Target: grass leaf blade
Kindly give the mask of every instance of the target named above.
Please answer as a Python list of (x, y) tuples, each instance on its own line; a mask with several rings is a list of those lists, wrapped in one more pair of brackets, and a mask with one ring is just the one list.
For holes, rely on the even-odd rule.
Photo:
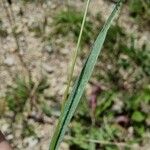
[(77, 58), (79, 51), (81, 40), (83, 33), (84, 26), (86, 21), (86, 18), (90, 2), (90, 0), (87, 0), (87, 2), (83, 18), (81, 27), (78, 39), (76, 48), (74, 52), (73, 52), (71, 65), (68, 76), (68, 82), (67, 87), (64, 94), (63, 103), (65, 103), (65, 101), (67, 98), (69, 91), (70, 86), (73, 76), (75, 66)]
[(57, 126), (49, 148), (51, 150), (57, 150), (59, 145), (63, 138), (68, 125), (77, 107), (81, 97), (84, 91), (85, 87), (89, 80), (92, 74), (92, 72), (97, 61), (97, 59), (104, 43), (109, 27), (110, 29), (111, 24), (114, 19), (123, 0), (119, 0), (111, 14), (108, 19), (98, 36), (94, 44), (93, 48), (88, 57), (86, 61), (78, 78), (75, 83), (72, 91), (68, 98), (68, 99), (65, 104), (60, 117), (59, 122)]

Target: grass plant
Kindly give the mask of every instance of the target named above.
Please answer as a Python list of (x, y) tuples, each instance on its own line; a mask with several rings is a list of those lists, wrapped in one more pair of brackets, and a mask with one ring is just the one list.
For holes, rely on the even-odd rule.
[(106, 22), (103, 27), (97, 38), (91, 51), (83, 67), (79, 76), (76, 81), (70, 94), (64, 106), (57, 126), (55, 130), (54, 135), (51, 141), (50, 148), (48, 149), (53, 150), (57, 150), (61, 142), (62, 141), (68, 126), (73, 115), (77, 107), (81, 97), (84, 91), (85, 87), (89, 80), (92, 74), (92, 72), (97, 61), (97, 59), (101, 50), (106, 37), (108, 31), (111, 25), (111, 24), (115, 17), (118, 12), (118, 8), (119, 9), (122, 2), (122, 0), (119, 0), (111, 14)]

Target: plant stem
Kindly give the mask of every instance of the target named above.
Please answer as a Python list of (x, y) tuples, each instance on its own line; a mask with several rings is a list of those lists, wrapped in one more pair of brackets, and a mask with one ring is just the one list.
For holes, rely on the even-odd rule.
[(113, 10), (109, 16), (101, 31), (99, 33), (91, 51), (90, 52), (83, 66), (79, 76), (78, 77), (68, 98), (64, 105), (56, 128), (52, 138), (50, 144), (49, 150), (58, 150), (59, 147), (65, 135), (65, 133), (72, 118), (75, 112), (80, 101), (86, 86), (91, 76), (95, 66), (98, 59), (98, 57), (101, 51), (105, 40), (109, 29), (112, 23), (119, 11), (123, 0), (119, 0), (117, 4), (115, 6)]
[(68, 72), (69, 72), (68, 74), (67, 81), (68, 79), (67, 83), (67, 87), (65, 91), (63, 99), (63, 103), (65, 102), (68, 96), (69, 91), (71, 83), (73, 76), (73, 74), (77, 58), (79, 51), (81, 40), (82, 36), (85, 23), (88, 10), (90, 2), (90, 0), (87, 0), (87, 2), (85, 10), (83, 19), (81, 27), (80, 32), (78, 39), (77, 44), (75, 51), (73, 51), (72, 57), (71, 61), (72, 59), (71, 64), (71, 66)]
[[(105, 145), (116, 146), (123, 148), (126, 148), (124, 147), (129, 148), (133, 148), (136, 147), (132, 144), (130, 144), (122, 142), (116, 142), (108, 141), (104, 140), (106, 141), (101, 140), (89, 139), (81, 140), (80, 138), (81, 141), (86, 142), (91, 142), (97, 144)], [(69, 136), (68, 136), (64, 139), (68, 141), (69, 140), (73, 139), (73, 137)], [(137, 147), (140, 148), (140, 146)]]
[(27, 73), (29, 82), (32, 80), (31, 77), (31, 73), (27, 66), (27, 65), (24, 60), (21, 54), (20, 53), (21, 49), (19, 41), (17, 34), (13, 30), (15, 26), (15, 19), (13, 11), (10, 5), (9, 9), (10, 7), (10, 14), (8, 8), (6, 5), (5, 1), (3, 0), (2, 1), (2, 3), (8, 19), (9, 23), (11, 27), (13, 37), (16, 44), (16, 52), (15, 50), (16, 55), (18, 58), (21, 64), (21, 65), (25, 71)]

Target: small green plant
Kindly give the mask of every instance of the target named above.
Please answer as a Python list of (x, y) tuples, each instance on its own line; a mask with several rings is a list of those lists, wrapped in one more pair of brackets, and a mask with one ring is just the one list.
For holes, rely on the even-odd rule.
[(28, 82), (24, 79), (26, 78), (16, 78), (15, 83), (15, 85), (8, 87), (8, 91), (7, 89), (5, 100), (6, 99), (8, 106), (8, 108), (16, 114), (21, 113), (24, 111), (24, 108), (26, 104), (27, 100), (29, 100), (32, 106), (32, 99), (33, 97), (37, 99), (38, 102), (39, 95), (43, 93), (45, 89), (49, 87), (49, 85), (47, 83), (46, 78), (42, 78), (37, 85), (33, 82)]
[(136, 19), (136, 20), (141, 26), (142, 28), (142, 25), (149, 25), (150, 21), (150, 16), (149, 18), (150, 14), (150, 1), (148, 0), (131, 0), (133, 1), (129, 1), (129, 8), (131, 16)]
[(25, 79), (21, 79), (17, 78), (16, 80), (16, 84), (15, 86), (11, 86), (9, 87), (7, 92), (6, 93), (6, 100), (8, 104), (8, 108), (15, 113), (20, 113), (22, 112), (28, 98), (30, 94), (30, 90), (26, 83)]
[[(53, 24), (55, 29), (54, 34), (59, 34), (66, 35), (70, 33), (72, 33), (74, 37), (74, 38), (77, 42), (80, 31), (82, 23), (83, 17), (83, 13), (74, 9), (75, 8), (71, 8), (65, 11), (63, 10), (57, 14), (54, 18), (54, 20)], [(93, 39), (94, 31), (93, 29), (94, 27), (93, 23), (89, 20), (87, 20), (84, 26), (83, 30), (82, 41), (82, 45), (86, 43), (89, 43)]]
[(140, 123), (143, 124), (145, 122), (146, 125), (145, 119), (146, 120), (147, 117), (148, 119), (148, 114), (147, 114), (149, 111), (149, 109), (148, 109), (150, 105), (150, 97), (149, 93), (150, 91), (150, 87), (147, 87), (141, 90), (137, 93), (136, 93), (132, 96), (130, 97), (128, 101), (126, 101), (126, 107), (127, 105), (126, 109), (128, 109), (125, 111), (131, 112), (131, 118), (133, 122), (136, 126), (136, 123)]
[[(76, 114), (71, 123), (71, 130), (69, 130), (70, 139), (69, 143), (70, 145), (70, 149), (75, 149), (86, 150), (89, 146), (90, 140), (95, 143), (97, 148), (108, 149), (112, 149), (119, 150), (118, 146), (119, 147), (127, 148), (130, 150), (132, 150), (134, 143), (139, 144), (137, 140), (143, 140), (145, 132), (149, 132), (150, 129), (147, 121), (149, 117), (150, 99), (149, 91), (149, 87), (145, 87), (147, 88), (142, 89), (136, 93), (130, 95), (122, 96), (121, 99), (123, 103), (124, 101), (123, 107), (118, 107), (115, 111), (114, 108), (116, 99), (119, 99), (121, 92), (113, 91), (104, 91), (97, 97), (97, 101), (95, 117), (95, 125), (92, 129), (92, 137), (90, 133), (91, 128), (90, 123), (91, 125), (90, 113), (89, 113), (87, 101), (88, 101), (88, 97), (83, 97)], [(128, 131), (129, 127), (133, 127), (133, 136), (128, 137), (129, 133)], [(125, 142), (120, 142), (121, 141), (127, 141)]]
[(106, 124), (101, 122), (101, 127), (97, 126), (92, 129), (93, 138), (88, 130), (91, 130), (89, 126), (85, 126), (86, 122), (85, 122), (82, 120), (81, 120), (77, 122), (73, 121), (72, 123), (72, 127), (70, 141), (70, 149), (74, 149), (85, 150), (89, 149), (90, 143), (94, 143), (96, 148), (98, 149), (102, 149), (119, 150), (120, 145), (123, 148), (127, 148), (130, 150), (131, 150), (133, 146), (131, 144), (116, 142), (115, 141), (118, 137), (119, 139), (121, 135), (122, 137), (125, 133), (120, 127), (115, 124), (109, 123), (108, 122), (106, 126)]
[(134, 44), (133, 45), (132, 47), (127, 47), (125, 50), (125, 51), (128, 55), (130, 58), (131, 59), (133, 60), (136, 65), (141, 67), (143, 72), (146, 76), (149, 76), (150, 74), (150, 55), (149, 50), (147, 46), (147, 45), (144, 44), (141, 48), (136, 48)]
[(29, 31), (35, 34), (34, 35), (34, 36), (39, 38), (40, 36), (41, 38), (43, 33), (42, 26), (43, 25), (36, 23), (34, 23), (29, 27)]
[(25, 120), (24, 119), (23, 124), (22, 137), (24, 138), (25, 137), (34, 136), (35, 138), (36, 134), (34, 130), (34, 126), (28, 123), (29, 122)]
[[(110, 32), (108, 34), (108, 38), (106, 39), (105, 46), (105, 50), (102, 54), (101, 58), (100, 59), (102, 65), (96, 68), (98, 69), (93, 73), (97, 76), (97, 79), (102, 79), (109, 83), (110, 83), (110, 88), (114, 88), (115, 89), (120, 90), (120, 88), (129, 88), (126, 86), (124, 86), (125, 81), (130, 82), (131, 77), (132, 78), (136, 81), (133, 83), (129, 83), (130, 86), (134, 86), (134, 88), (138, 88), (138, 83), (136, 82), (144, 76), (144, 81), (149, 76), (150, 66), (150, 55), (148, 45), (149, 44), (145, 43), (140, 47), (136, 46), (137, 39), (132, 36), (127, 36), (127, 33), (118, 25), (114, 25), (110, 28)], [(127, 73), (126, 74), (129, 78), (124, 79), (122, 71)], [(100, 74), (98, 70), (100, 70), (100, 69), (105, 71), (104, 73)], [(137, 69), (135, 68), (140, 68), (136, 71), (133, 71)], [(108, 67), (102, 67), (104, 66), (110, 66)], [(128, 45), (127, 43), (128, 40)], [(116, 83), (114, 84), (111, 83)]]
[(11, 122), (11, 127), (13, 134), (14, 138), (16, 136), (15, 131), (15, 126), (17, 123), (21, 123), (23, 128), (21, 133), (20, 138), (23, 137), (23, 138), (27, 136), (32, 136), (36, 137), (36, 133), (35, 132), (32, 124), (29, 124), (31, 123), (27, 121), (31, 114), (31, 111), (34, 109), (38, 110), (38, 105), (41, 105), (41, 95), (43, 95), (44, 90), (48, 88), (49, 86), (47, 83), (47, 82), (46, 78), (42, 78), (42, 79), (36, 82), (31, 81), (29, 82), (28, 83), (24, 77), (17, 77), (12, 86), (9, 86), (6, 93), (5, 101), (7, 102), (7, 106), (9, 110), (13, 112), (13, 116), (11, 117), (12, 123)]
[(112, 25), (110, 28), (110, 31), (108, 33), (108, 39), (107, 37), (105, 44), (106, 42), (105, 47), (109, 50), (113, 49), (115, 43), (116, 44), (122, 44), (124, 42), (125, 36), (124, 30), (117, 24), (116, 25)]

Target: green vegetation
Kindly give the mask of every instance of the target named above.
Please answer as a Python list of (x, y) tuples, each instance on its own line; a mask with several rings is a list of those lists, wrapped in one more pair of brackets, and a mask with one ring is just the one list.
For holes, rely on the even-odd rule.
[[(108, 33), (104, 46), (104, 50), (99, 60), (102, 64), (95, 67), (94, 75), (98, 82), (98, 86), (105, 85), (107, 86), (106, 89), (103, 89), (98, 92), (99, 94), (95, 94), (96, 100), (96, 108), (94, 108), (94, 113), (91, 119), (91, 114), (93, 111), (90, 107), (88, 103), (89, 101), (89, 97), (83, 97), (77, 112), (71, 124), (71, 133), (70, 146), (71, 149), (82, 149), (80, 150), (88, 149), (90, 143), (91, 143), (89, 139), (92, 139), (95, 144), (97, 148), (115, 150), (119, 150), (120, 144), (122, 148), (133, 149), (133, 145), (140, 142), (144, 142), (147, 138), (145, 134), (150, 132), (149, 120), (150, 96), (149, 78), (150, 62), (150, 55), (148, 47), (144, 44), (141, 48), (136, 48), (135, 43), (136, 39), (126, 33), (120, 26), (116, 24), (111, 27)], [(95, 126), (91, 128), (94, 135), (92, 137), (90, 133), (93, 117), (95, 121)], [(132, 135), (129, 139), (128, 135), (128, 130), (133, 127)], [(93, 90), (97, 85), (91, 85)], [(107, 122), (103, 121), (107, 119)], [(102, 82), (104, 80), (105, 84)]]
[(70, 95), (65, 103), (64, 108), (63, 106), (62, 112), (60, 116), (59, 122), (57, 126), (53, 137), (50, 146), (50, 150), (54, 150), (58, 149), (59, 145), (63, 138), (69, 123), (70, 122), (73, 115), (84, 91), (85, 87), (89, 80), (91, 76), (98, 57), (101, 50), (106, 37), (107, 33), (116, 14), (122, 1), (119, 1), (116, 5), (116, 7), (115, 7), (107, 21), (99, 34), (94, 44), (93, 48), (86, 61), (81, 71), (81, 72), (74, 85), (74, 87)]
[[(118, 150), (118, 145), (114, 143), (118, 140), (118, 144), (123, 141), (127, 141), (126, 142), (123, 147), (127, 147), (129, 149), (133, 149), (132, 144), (137, 143), (140, 141), (144, 141), (145, 137), (145, 133), (150, 131), (148, 120), (149, 120), (149, 114), (148, 114), (150, 103), (150, 94), (149, 96), (150, 88), (148, 87), (138, 92), (130, 95), (123, 96), (125, 95), (120, 96), (121, 93), (126, 94), (122, 92), (110, 91), (105, 91), (101, 92), (97, 98), (97, 104), (95, 110), (94, 116), (96, 121), (92, 131), (94, 135), (92, 138), (90, 133), (92, 121), (90, 114), (87, 112), (92, 111), (90, 107), (87, 103), (89, 100), (84, 97), (81, 102), (77, 112), (71, 124), (71, 136), (70, 143), (72, 150), (74, 148), (83, 150), (88, 148), (90, 141), (89, 139), (99, 141), (95, 144), (97, 148), (108, 149), (113, 149)], [(128, 135), (128, 131), (129, 127), (133, 127), (133, 134), (129, 139)], [(122, 101), (122, 104), (119, 105), (119, 97)], [(110, 140), (113, 143), (109, 144)], [(102, 144), (104, 140), (106, 143)], [(144, 110), (142, 109), (144, 105)]]
[(22, 112), (26, 102), (29, 96), (30, 92), (29, 92), (30, 90), (26, 83), (24, 79), (17, 79), (16, 82), (16, 87), (12, 87), (12, 86), (8, 88), (8, 90), (6, 94), (6, 100), (8, 104), (9, 109), (15, 113), (19, 113)]
[(133, 1), (129, 1), (129, 8), (131, 16), (136, 20), (139, 25), (140, 23), (140, 27), (147, 25), (149, 25), (150, 21), (150, 1), (148, 0), (131, 0)]
[[(107, 22), (103, 18), (105, 14), (98, 12), (92, 11), (95, 7), (91, 6), (86, 18), (80, 45), (79, 33), (81, 33), (81, 29), (84, 13), (82, 10), (83, 3), (85, 6), (85, 1), (80, 1), (76, 7), (74, 1), (68, 2), (53, 1), (29, 0), (22, 0), (21, 2), (17, 2), (10, 6), (6, 4), (5, 13), (0, 16), (0, 44), (2, 45), (0, 49), (0, 78), (1, 82), (0, 101), (0, 123), (1, 129), (7, 136), (14, 149), (28, 149), (28, 144), (23, 141), (35, 139), (39, 142), (36, 146), (45, 144), (45, 139), (49, 139), (49, 135), (48, 126), (54, 126), (55, 121), (59, 118), (59, 123), (57, 127), (53, 138), (50, 139), (51, 143), (50, 149), (53, 150), (57, 149), (63, 140), (71, 150), (95, 150), (99, 149), (106, 150), (124, 150), (144, 149), (149, 142), (150, 138), (150, 46), (147, 39), (149, 37), (150, 11), (150, 0), (134, 0), (126, 1), (120, 21), (119, 18), (110, 26), (112, 15)], [(70, 57), (71, 50), (78, 54), (77, 71), (82, 70), (72, 89), (72, 74), (69, 85), (70, 91), (68, 90), (66, 96), (68, 100), (64, 103), (60, 100), (63, 99), (62, 92), (67, 83), (64, 76), (64, 70)], [(100, 28), (104, 22), (106, 22), (90, 53), (89, 50)], [(71, 61), (76, 62), (76, 58), (71, 56)], [(134, 33), (127, 32), (129, 27), (131, 32), (133, 27)], [(110, 0), (107, 0), (106, 6), (111, 4)], [(99, 51), (102, 49), (101, 55), (98, 57)], [(17, 73), (20, 77), (13, 78)], [(9, 26), (9, 19), (13, 21)], [(74, 47), (78, 40), (77, 48)], [(78, 68), (83, 64), (83, 68)], [(8, 82), (3, 80), (8, 78)], [(85, 88), (88, 81), (87, 89)], [(97, 4), (96, 0), (93, 4)], [(36, 7), (37, 9), (30, 11)], [(92, 78), (90, 78), (93, 70)], [(77, 52), (81, 49), (80, 53)], [(93, 72), (94, 64), (95, 68)]]
[[(8, 87), (6, 94), (5, 101), (7, 102), (7, 106), (5, 103), (5, 107), (8, 107), (8, 110), (12, 112), (13, 112), (13, 117), (9, 118), (12, 120), (12, 125), (11, 123), (12, 128), (12, 132), (14, 132), (15, 128), (14, 130), (15, 123), (22, 122), (22, 126), (23, 126), (21, 133), (21, 137), (36, 136), (33, 125), (28, 122), (27, 120), (30, 116), (31, 114), (30, 112), (35, 109), (39, 109), (37, 108), (43, 103), (41, 99), (41, 95), (43, 95), (44, 90), (48, 88), (49, 87), (47, 83), (46, 78), (41, 79), (38, 83), (39, 84), (32, 82), (27, 82), (24, 77), (17, 77), (13, 86)], [(4, 110), (3, 113), (5, 114)]]
[(47, 84), (45, 79), (43, 78), (37, 85), (33, 82), (29, 82), (25, 81), (25, 78), (16, 78), (16, 80), (14, 86), (9, 86), (6, 94), (6, 98), (5, 98), (8, 104), (8, 108), (16, 114), (21, 113), (24, 111), (27, 100), (29, 100), (31, 104), (31, 108), (34, 103), (32, 105), (33, 97), (37, 99), (34, 99), (34, 101), (38, 102), (38, 98), (40, 97), (40, 94), (43, 94), (44, 90), (49, 87)]
[[(53, 21), (54, 29), (54, 33), (52, 34), (62, 34), (64, 36), (69, 35), (67, 34), (72, 33), (76, 43), (79, 35), (82, 22), (83, 17), (83, 13), (74, 9), (75, 8), (70, 8), (70, 9), (63, 11), (65, 10), (60, 11), (54, 18), (54, 23)], [(87, 20), (84, 27), (83, 32), (82, 38), (81, 42), (82, 41), (81, 45), (85, 44), (86, 43), (90, 43), (93, 38), (94, 32), (93, 27), (94, 27), (93, 23), (89, 20)]]

